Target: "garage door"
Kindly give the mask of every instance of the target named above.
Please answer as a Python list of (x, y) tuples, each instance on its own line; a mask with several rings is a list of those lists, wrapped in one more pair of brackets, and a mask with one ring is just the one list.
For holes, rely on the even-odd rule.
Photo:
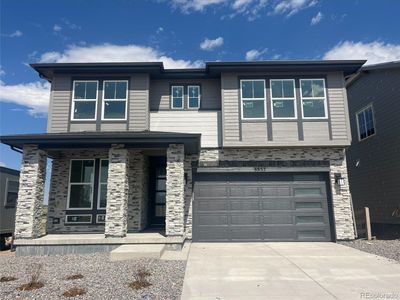
[(267, 174), (263, 173), (237, 174), (197, 174), (195, 184), (195, 194), (193, 210), (193, 241), (330, 241), (331, 239), (326, 179), (324, 174)]

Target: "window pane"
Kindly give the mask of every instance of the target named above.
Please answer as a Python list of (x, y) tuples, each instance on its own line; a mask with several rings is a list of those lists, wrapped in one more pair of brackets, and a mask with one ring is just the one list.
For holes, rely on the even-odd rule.
[(116, 83), (114, 82), (105, 82), (104, 89), (104, 99), (115, 99), (115, 93)]
[(243, 117), (246, 118), (264, 118), (265, 116), (264, 105), (264, 101), (260, 100), (256, 101), (247, 100), (243, 101)]
[(183, 97), (183, 87), (179, 87), (175, 86), (176, 87), (172, 87), (172, 96), (175, 97)]
[(374, 122), (373, 117), (372, 108), (368, 108), (365, 112), (366, 120), (366, 126), (367, 134), (368, 136), (373, 135), (375, 130), (374, 129)]
[(273, 116), (276, 118), (289, 118), (295, 117), (294, 105), (294, 101), (292, 100), (273, 100)]
[(101, 160), (100, 175), (100, 182), (107, 183), (108, 177), (108, 169), (109, 161), (107, 160)]
[(19, 188), (19, 182), (17, 181), (8, 181), (7, 188), (8, 186), (8, 191), (11, 192), (18, 192)]
[(126, 102), (124, 101), (105, 101), (104, 106), (104, 119), (123, 119), (125, 118), (125, 114)]
[(198, 108), (199, 106), (199, 102), (198, 98), (191, 98), (190, 96), (189, 101), (189, 108)]
[(310, 80), (301, 80), (301, 85), (302, 97), (313, 97), (312, 92), (312, 81)]
[(96, 99), (97, 91), (97, 82), (87, 82), (86, 85), (86, 99)]
[(71, 175), (70, 182), (74, 183), (78, 183), (81, 182), (82, 178), (81, 176), (82, 174), (82, 161), (78, 160), (74, 160), (76, 161), (71, 161)]
[(197, 86), (189, 86), (188, 89), (188, 95), (189, 97), (193, 97), (194, 98), (199, 97), (199, 87)]
[(325, 232), (322, 230), (305, 230), (303, 231), (299, 231), (298, 233), (298, 237), (301, 238), (321, 238), (325, 237)]
[(70, 208), (90, 208), (91, 206), (91, 201), (92, 189), (90, 185), (71, 185), (70, 190)]
[(324, 85), (323, 80), (314, 80), (312, 81), (313, 97), (324, 97)]
[(67, 218), (66, 222), (69, 223), (90, 223), (91, 221), (91, 215), (80, 215), (82, 216), (76, 215), (68, 215)]
[(166, 193), (164, 192), (156, 192), (156, 204), (165, 204), (166, 202)]
[(182, 98), (173, 98), (173, 107), (175, 108), (179, 108), (183, 107), (183, 102)]
[(253, 93), (252, 89), (253, 89), (252, 81), (242, 81), (242, 98), (253, 98)]
[(308, 195), (306, 196), (313, 195), (318, 195), (318, 196), (322, 194), (320, 188), (295, 188), (294, 191), (296, 196), (299, 195)]
[(95, 118), (95, 114), (96, 102), (94, 101), (75, 101), (74, 112), (74, 119), (93, 119)]
[(357, 115), (358, 120), (359, 130), (360, 139), (363, 139), (367, 137), (366, 132), (366, 126), (364, 118), (364, 116), (363, 112), (362, 112)]
[(293, 84), (294, 84), (292, 80), (287, 80), (283, 81), (283, 89), (284, 97), (293, 98), (294, 98), (294, 88)]
[(106, 208), (107, 190), (107, 186), (106, 184), (102, 184), (100, 185), (99, 200), (99, 208)]
[(86, 86), (85, 82), (75, 82), (74, 85), (74, 99), (85, 99), (85, 86)]
[(18, 196), (18, 193), (17, 192), (13, 192), (9, 191), (7, 194), (6, 203), (5, 205), (9, 207), (15, 207), (16, 205), (17, 200)]
[(283, 97), (282, 90), (282, 81), (274, 80), (272, 81), (271, 82), (272, 98), (281, 98)]
[(295, 207), (297, 209), (318, 209), (322, 208), (322, 206), (321, 202), (296, 202)]
[(159, 191), (165, 191), (166, 189), (166, 179), (157, 179), (156, 184), (156, 190)]
[(126, 99), (127, 91), (127, 82), (117, 82), (116, 85), (116, 98), (119, 99)]
[(323, 217), (321, 216), (296, 216), (296, 223), (299, 224), (319, 223), (324, 223)]
[(254, 98), (264, 98), (264, 81), (255, 81), (253, 82), (254, 92)]
[(92, 182), (93, 177), (94, 173), (94, 161), (90, 160), (84, 160), (82, 163), (83, 168), (82, 175), (82, 182), (88, 183)]
[(105, 223), (106, 219), (106, 215), (104, 214), (98, 214), (97, 217), (97, 223)]
[(318, 99), (316, 100), (303, 100), (303, 109), (304, 117), (325, 117), (324, 99)]

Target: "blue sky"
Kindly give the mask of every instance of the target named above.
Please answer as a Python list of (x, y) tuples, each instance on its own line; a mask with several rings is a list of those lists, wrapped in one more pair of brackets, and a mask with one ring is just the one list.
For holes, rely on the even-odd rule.
[[(167, 67), (199, 67), (205, 61), (226, 60), (317, 59), (368, 59), (369, 64), (400, 59), (400, 1), (392, 0), (353, 0), (231, 0), (199, 0), (145, 1), (111, 0), (107, 1), (57, 0), (1, 0), (0, 89), (0, 134), (39, 133), (46, 131), (46, 116), (49, 94), (49, 84), (42, 80), (27, 64), (37, 62), (132, 61), (163, 61)], [(21, 156), (2, 144), (0, 150), (0, 164), (19, 169)]]

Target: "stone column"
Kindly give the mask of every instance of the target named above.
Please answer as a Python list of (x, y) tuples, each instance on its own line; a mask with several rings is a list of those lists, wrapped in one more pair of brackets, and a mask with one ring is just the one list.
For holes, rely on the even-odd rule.
[(22, 163), (19, 182), (19, 188), (15, 224), (15, 237), (18, 239), (31, 239), (40, 237), (40, 231), (42, 211), (42, 206), (44, 199), (44, 195), (46, 172), (46, 165), (47, 159), (45, 153), (39, 149), (37, 145), (24, 145)]
[(184, 145), (180, 144), (170, 144), (167, 150), (167, 168), (166, 191), (166, 236), (183, 236), (184, 232), (184, 189), (185, 185), (184, 172)]
[(126, 236), (127, 230), (127, 224), (128, 194), (129, 190), (128, 177), (128, 169), (129, 161), (128, 150), (124, 148), (124, 145), (112, 145), (109, 151), (109, 167), (108, 171), (107, 194), (106, 222), (105, 227), (105, 237), (122, 237)]

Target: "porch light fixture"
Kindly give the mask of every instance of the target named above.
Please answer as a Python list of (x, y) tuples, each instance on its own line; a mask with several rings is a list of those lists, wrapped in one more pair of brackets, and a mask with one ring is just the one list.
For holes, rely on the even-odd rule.
[(340, 187), (344, 185), (344, 179), (341, 174), (342, 173), (335, 173), (334, 175), (335, 181), (335, 185), (340, 188)]

